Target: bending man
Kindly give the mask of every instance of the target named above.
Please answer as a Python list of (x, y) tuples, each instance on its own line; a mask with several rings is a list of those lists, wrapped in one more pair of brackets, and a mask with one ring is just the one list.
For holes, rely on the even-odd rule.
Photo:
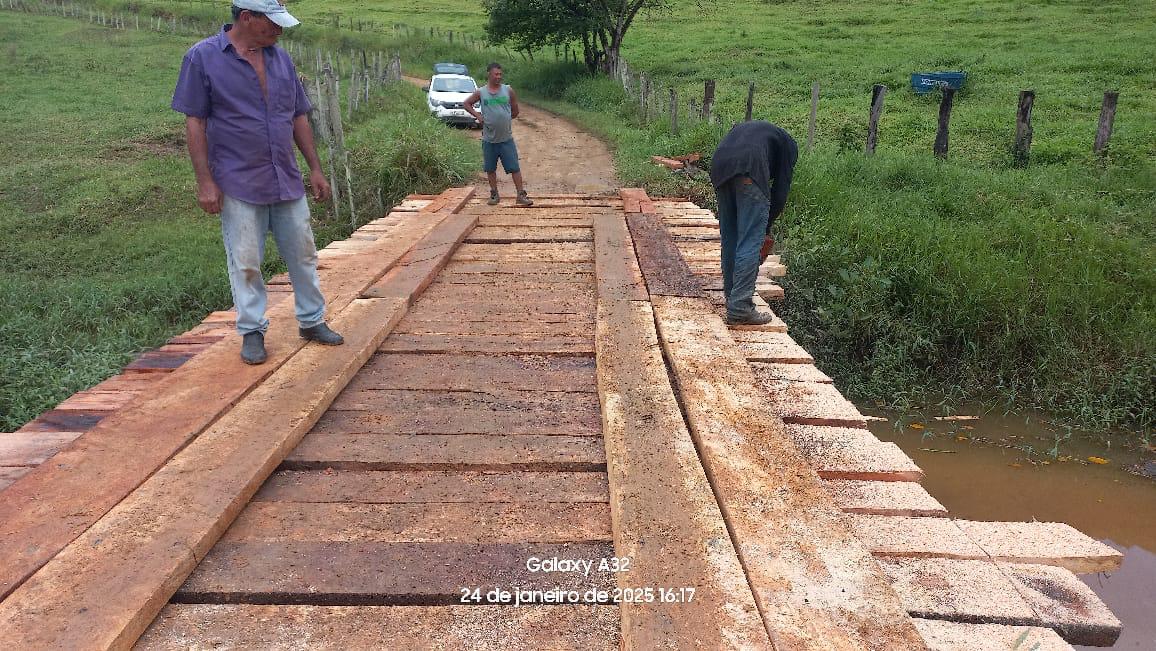
[(753, 300), (759, 264), (765, 259), (773, 243), (770, 234), (774, 221), (784, 209), (798, 153), (797, 144), (785, 130), (766, 121), (751, 121), (736, 124), (720, 143), (711, 161), (711, 179), (716, 191), (721, 242), (721, 263), (728, 324), (764, 324), (774, 319), (772, 314), (756, 310)]
[(171, 108), (186, 115), (187, 143), (196, 178), (198, 204), (207, 214), (220, 214), (232, 295), (237, 312), (237, 331), (243, 338), (241, 358), (250, 365), (266, 361), (264, 334), (268, 329), (266, 288), (261, 272), (266, 234), (270, 230), (288, 270), (292, 285), (300, 337), (328, 345), (343, 344), (343, 338), (327, 326), (324, 319), (325, 305), (317, 272), (317, 255), (304, 186), (293, 149), (294, 142), (308, 162), (313, 199), (325, 202), (331, 190), (323, 174), (306, 114), (311, 108), (290, 56), (275, 45), (283, 30), (299, 23), (277, 0), (233, 0), (233, 24), (225, 25), (219, 33), (196, 44), (185, 54)]

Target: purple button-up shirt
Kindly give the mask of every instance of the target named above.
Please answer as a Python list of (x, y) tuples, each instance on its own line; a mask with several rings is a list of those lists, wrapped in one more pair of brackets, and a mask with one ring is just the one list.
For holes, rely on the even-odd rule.
[(305, 192), (294, 149), (293, 119), (312, 110), (290, 56), (283, 50), (274, 46), (263, 48), (266, 76), (267, 99), (263, 94), (256, 71), (236, 50), (226, 34), (233, 25), (225, 25), (219, 33), (196, 44), (185, 55), (171, 105), (173, 109), (186, 115), (206, 119), (209, 164), (213, 178), (224, 194), (252, 203), (267, 204), (299, 199)]

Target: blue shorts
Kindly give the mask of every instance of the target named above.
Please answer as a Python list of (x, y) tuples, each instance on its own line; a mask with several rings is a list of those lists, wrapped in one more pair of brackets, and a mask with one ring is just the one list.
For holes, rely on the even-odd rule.
[(518, 153), (514, 140), (511, 139), (500, 143), (493, 143), (482, 140), (483, 162), (483, 171), (488, 173), (497, 171), (497, 161), (501, 160), (504, 171), (509, 174), (520, 172)]

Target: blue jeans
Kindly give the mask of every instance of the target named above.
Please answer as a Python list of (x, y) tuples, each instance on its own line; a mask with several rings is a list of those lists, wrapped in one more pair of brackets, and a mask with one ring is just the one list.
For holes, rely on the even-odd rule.
[(767, 229), (769, 217), (769, 201), (762, 191), (745, 177), (735, 177), (716, 190), (721, 244), (721, 262), (728, 317), (743, 318), (755, 311), (753, 300), (759, 264), (759, 254)]
[(324, 322), (325, 301), (321, 293), (317, 271), (318, 258), (310, 220), (310, 213), (306, 198), (272, 204), (253, 204), (225, 195), (222, 200), (221, 225), (232, 295), (237, 312), (236, 329), (240, 335), (268, 330), (269, 322), (265, 315), (267, 300), (265, 286), (261, 271), (267, 233), (271, 231), (279, 252), (287, 265), (294, 295), (297, 321), (303, 329)]
[(520, 169), (518, 154), (514, 139), (498, 143), (493, 143), (482, 140), (483, 162), (483, 172), (496, 172), (498, 160), (501, 160), (504, 171), (509, 174), (518, 173)]

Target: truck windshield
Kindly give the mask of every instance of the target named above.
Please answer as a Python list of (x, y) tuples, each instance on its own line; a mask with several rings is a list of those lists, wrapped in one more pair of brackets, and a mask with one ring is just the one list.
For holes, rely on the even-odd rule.
[(471, 79), (447, 78), (438, 78), (433, 81), (431, 89), (436, 92), (453, 92), (468, 93), (473, 92), (476, 88), (476, 83)]

